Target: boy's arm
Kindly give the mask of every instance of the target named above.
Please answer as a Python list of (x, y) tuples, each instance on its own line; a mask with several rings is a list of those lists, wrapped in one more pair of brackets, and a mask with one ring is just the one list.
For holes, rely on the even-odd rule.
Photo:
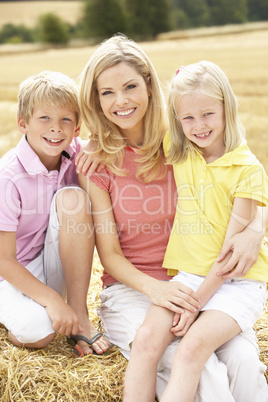
[(0, 231), (0, 276), (24, 294), (46, 308), (48, 314), (51, 319), (54, 330), (64, 335), (77, 334), (81, 329), (79, 326), (77, 317), (73, 310), (65, 302), (57, 292), (40, 281), (33, 275), (22, 265), (17, 261), (16, 254), (16, 232), (8, 232)]
[(242, 232), (235, 235), (225, 242), (217, 260), (222, 261), (228, 252), (232, 250), (232, 256), (228, 263), (219, 270), (218, 274), (224, 277), (224, 279), (229, 279), (244, 276), (257, 261), (262, 241), (268, 226), (268, 206), (264, 207), (258, 207), (257, 212), (254, 218)]

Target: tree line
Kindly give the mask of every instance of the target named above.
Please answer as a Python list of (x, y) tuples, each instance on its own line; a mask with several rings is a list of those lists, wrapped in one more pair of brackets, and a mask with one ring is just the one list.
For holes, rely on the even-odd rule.
[(35, 28), (29, 28), (23, 25), (6, 24), (0, 31), (0, 43), (41, 42), (59, 44), (67, 44), (70, 39), (80, 38), (98, 41), (108, 37), (117, 32), (122, 32), (137, 40), (153, 39), (158, 33), (167, 32), (173, 30), (223, 25), (228, 24), (237, 24), (252, 21), (268, 20), (268, 0), (139, 0), (81, 0), (82, 18), (74, 25), (69, 24), (53, 13), (41, 14)]

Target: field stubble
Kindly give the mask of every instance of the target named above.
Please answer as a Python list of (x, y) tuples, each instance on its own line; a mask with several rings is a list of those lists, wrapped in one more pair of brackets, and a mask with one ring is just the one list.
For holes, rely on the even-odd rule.
[[(268, 31), (261, 31), (232, 35), (218, 36), (175, 41), (165, 41), (142, 43), (141, 45), (153, 62), (165, 89), (169, 79), (179, 66), (206, 59), (219, 64), (227, 74), (238, 98), (241, 118), (246, 128), (249, 145), (268, 171), (268, 155), (267, 151), (268, 133)], [(5, 329), (0, 325), (1, 348), (0, 367), (0, 395), (7, 401), (24, 401), (26, 396), (31, 400), (55, 400), (56, 396), (58, 401), (90, 400), (106, 401), (121, 400), (122, 390), (122, 383), (126, 362), (119, 354), (108, 356), (106, 361), (82, 359), (78, 361), (72, 361), (70, 349), (63, 338), (58, 338), (44, 351), (31, 351), (20, 350), (11, 346), (7, 339)], [(94, 47), (77, 48), (53, 49), (33, 53), (5, 55), (0, 56), (0, 156), (17, 143), (21, 136), (17, 128), (16, 116), (18, 84), (28, 76), (44, 70), (58, 70), (77, 79), (90, 55), (94, 52)], [(99, 276), (101, 268), (96, 260), (88, 299), (90, 316), (97, 326), (98, 322), (95, 312), (100, 286)], [(267, 309), (256, 326), (262, 361), (268, 366), (267, 344), (268, 340)], [(86, 131), (83, 127), (82, 137), (86, 137)], [(54, 373), (46, 377), (44, 373)], [(24, 365), (26, 358), (28, 366)]]
[[(203, 38), (196, 38), (180, 40), (146, 42), (141, 45), (153, 62), (165, 89), (169, 79), (179, 66), (202, 60), (209, 60), (218, 64), (226, 73), (238, 98), (241, 119), (246, 128), (248, 142), (252, 150), (268, 170), (268, 156), (265, 150), (265, 145), (268, 141), (268, 45), (268, 31), (261, 31), (241, 33), (233, 35), (215, 36)], [(16, 100), (19, 83), (28, 76), (44, 70), (60, 71), (77, 79), (88, 59), (94, 50), (94, 46), (81, 48), (49, 49), (32, 53), (4, 55), (0, 56), (0, 152), (0, 156), (16, 143), (20, 135), (17, 131), (16, 116)], [(82, 135), (86, 135), (85, 128)]]

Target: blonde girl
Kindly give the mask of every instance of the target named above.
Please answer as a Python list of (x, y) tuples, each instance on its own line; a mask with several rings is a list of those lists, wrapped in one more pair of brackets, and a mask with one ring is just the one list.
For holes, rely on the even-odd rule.
[[(136, 43), (121, 35), (116, 35), (100, 45), (88, 62), (82, 73), (80, 84), (80, 103), (83, 119), (95, 144), (95, 155), (105, 162), (106, 166), (101, 172), (93, 174), (89, 180), (81, 174), (80, 185), (90, 194), (96, 237), (96, 244), (104, 270), (102, 278), (104, 289), (100, 296), (101, 304), (98, 313), (102, 320), (105, 333), (114, 344), (118, 346), (125, 357), (129, 358), (133, 340), (151, 304), (164, 307), (174, 313), (181, 313), (185, 310), (194, 312), (199, 307), (196, 295), (187, 287), (177, 282), (170, 282), (166, 270), (161, 266), (175, 213), (176, 202), (175, 189), (171, 166), (166, 166), (162, 148), (162, 142), (166, 129), (163, 97), (160, 84), (152, 64), (146, 55)], [(237, 363), (247, 349), (246, 357), (254, 360), (255, 370), (260, 371), (256, 352), (249, 342), (241, 338), (235, 338), (233, 352), (237, 357), (235, 363), (230, 354), (231, 346), (227, 353), (223, 352), (225, 362), (237, 372)], [(177, 345), (176, 341), (165, 349), (159, 368), (157, 384), (153, 385), (153, 396), (156, 392), (161, 396), (169, 378), (172, 359)], [(208, 389), (217, 377), (204, 368), (202, 382), (203, 386), (198, 396), (201, 400), (203, 390)], [(217, 386), (230, 394), (225, 375), (217, 381)], [(140, 401), (139, 393), (144, 387), (140, 381), (135, 398)], [(225, 365), (219, 364), (213, 369), (220, 370)], [(241, 244), (241, 237), (235, 245)], [(140, 367), (134, 374), (139, 374)]]
[[(140, 331), (152, 334), (158, 329), (158, 338), (149, 345), (138, 335), (134, 343), (126, 377), (125, 401), (133, 401), (134, 389), (137, 384), (132, 380), (135, 369), (149, 359), (153, 349), (154, 355), (149, 372), (153, 372), (155, 361), (163, 352), (167, 344), (177, 336), (183, 337), (177, 348), (173, 363), (170, 380), (161, 400), (167, 402), (189, 402), (194, 400), (203, 367), (215, 350), (243, 331), (243, 335), (250, 333), (255, 322), (261, 315), (266, 299), (266, 292), (268, 252), (262, 247), (256, 264), (248, 271), (240, 271), (240, 267), (234, 267), (231, 275), (237, 275), (240, 279), (226, 279), (221, 276), (222, 264), (216, 260), (221, 248), (231, 237), (244, 230), (252, 221), (258, 206), (267, 206), (268, 196), (267, 178), (263, 168), (248, 148), (244, 139), (245, 133), (238, 116), (236, 99), (226, 76), (220, 68), (211, 62), (204, 61), (182, 68), (171, 82), (168, 98), (168, 111), (170, 132), (165, 136), (164, 145), (168, 163), (172, 164), (178, 193), (178, 203), (174, 222), (164, 259), (163, 266), (167, 268), (169, 275), (176, 275), (172, 281), (178, 281), (195, 290), (200, 298), (200, 309), (194, 313), (187, 311), (180, 315), (172, 313), (155, 305), (151, 307)], [(262, 396), (254, 387), (248, 388), (245, 395), (244, 385), (249, 379), (239, 384), (237, 393), (226, 397), (225, 401), (267, 401), (268, 389), (265, 383)], [(161, 329), (155, 322), (155, 316), (162, 324)], [(219, 400), (221, 391), (219, 390), (215, 400)], [(207, 396), (205, 400), (214, 400)]]

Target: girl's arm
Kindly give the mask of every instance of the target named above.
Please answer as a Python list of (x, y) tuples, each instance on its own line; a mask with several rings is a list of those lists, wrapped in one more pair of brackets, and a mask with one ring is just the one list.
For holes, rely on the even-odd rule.
[(145, 294), (151, 299), (154, 304), (167, 308), (175, 312), (181, 313), (184, 307), (194, 312), (199, 306), (198, 299), (193, 291), (187, 287), (181, 284), (173, 282), (166, 282), (160, 281), (138, 270), (131, 262), (127, 260), (122, 251), (119, 240), (110, 197), (109, 193), (101, 189), (95, 184), (91, 182), (83, 175), (79, 175), (79, 181), (80, 185), (88, 194), (91, 200), (97, 248), (101, 263), (105, 270), (109, 274), (118, 281), (128, 286)]
[[(232, 213), (229, 222), (225, 237), (224, 244), (232, 237), (238, 233), (242, 232), (250, 223), (254, 217), (256, 213), (257, 209), (257, 201), (252, 199), (242, 198), (235, 198)], [(197, 293), (200, 298), (201, 309), (216, 291), (222, 284), (226, 280), (221, 276), (219, 274), (219, 270), (222, 269), (223, 263), (226, 263), (231, 258), (231, 253), (229, 253), (224, 261), (220, 262), (216, 261), (212, 266), (206, 278), (203, 283), (198, 290)]]
[(48, 314), (51, 319), (54, 330), (64, 335), (77, 334), (81, 329), (78, 323), (78, 319), (74, 311), (66, 303), (56, 291), (41, 282), (22, 265), (17, 261), (16, 254), (16, 232), (8, 232), (0, 231), (0, 276), (6, 280), (12, 285), (26, 295), (38, 303), (46, 308)]
[[(225, 237), (224, 244), (232, 237), (246, 228), (252, 220), (255, 215), (257, 208), (257, 201), (249, 199), (239, 198), (235, 198), (234, 204)], [(225, 281), (225, 279), (217, 273), (229, 262), (233, 252), (229, 251), (225, 258), (221, 262), (215, 261), (204, 281), (197, 291), (200, 301), (200, 309), (204, 306)], [(183, 336), (188, 330), (197, 317), (197, 313), (186, 312), (180, 316), (179, 315), (175, 315), (171, 332), (178, 336)]]
[(246, 228), (242, 232), (235, 235), (225, 242), (217, 260), (219, 263), (223, 260), (229, 251), (232, 251), (232, 256), (228, 263), (223, 265), (223, 267), (217, 273), (225, 279), (229, 279), (244, 276), (257, 261), (260, 249), (268, 224), (268, 206), (265, 207), (258, 207), (256, 215)]

